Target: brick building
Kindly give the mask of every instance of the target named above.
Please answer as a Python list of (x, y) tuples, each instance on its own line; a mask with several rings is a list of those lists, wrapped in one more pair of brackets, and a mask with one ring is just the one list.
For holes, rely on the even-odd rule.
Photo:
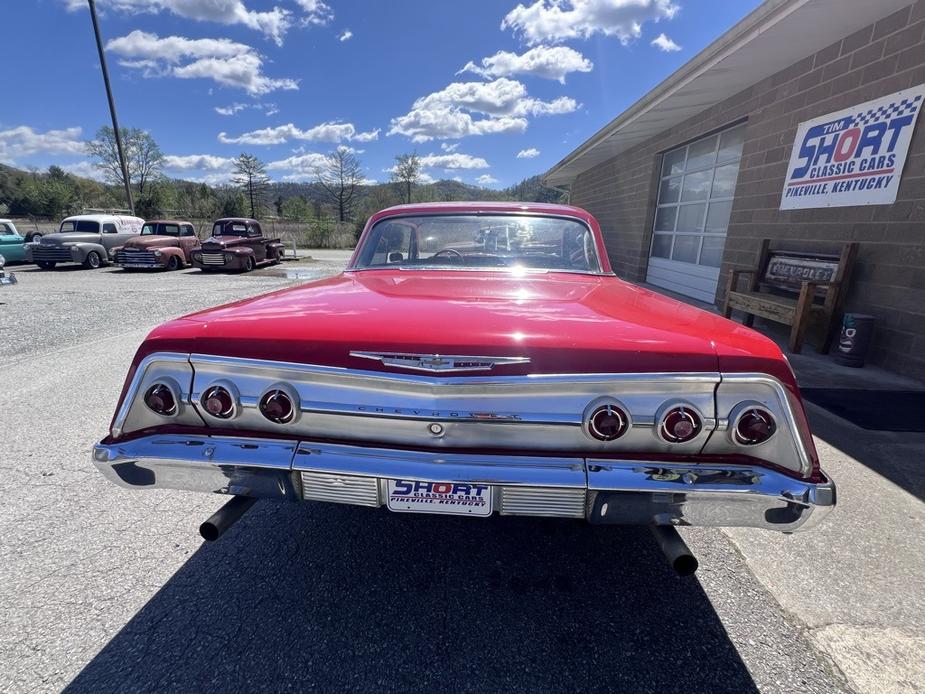
[[(708, 302), (721, 302), (729, 270), (753, 266), (761, 239), (773, 239), (773, 246), (799, 251), (831, 252), (847, 240), (861, 243), (845, 308), (875, 315), (879, 322), (869, 360), (894, 370), (925, 379), (925, 124), (914, 123), (903, 170), (895, 172), (899, 186), (892, 203), (783, 209), (783, 195), (800, 143), (796, 142), (799, 124), (900, 93), (897, 101), (925, 83), (925, 0), (769, 0), (552, 168), (544, 177), (548, 186), (570, 186), (572, 203), (592, 211), (602, 224), (611, 261), (618, 275), (632, 281), (645, 282)], [(897, 104), (885, 99), (886, 111)]]

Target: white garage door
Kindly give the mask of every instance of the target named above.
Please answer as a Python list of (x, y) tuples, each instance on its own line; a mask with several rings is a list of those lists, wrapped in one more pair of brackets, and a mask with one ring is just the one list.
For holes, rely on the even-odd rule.
[(745, 126), (741, 125), (665, 153), (663, 157), (657, 206), (646, 282), (710, 303), (714, 302), (723, 251), (741, 157)]

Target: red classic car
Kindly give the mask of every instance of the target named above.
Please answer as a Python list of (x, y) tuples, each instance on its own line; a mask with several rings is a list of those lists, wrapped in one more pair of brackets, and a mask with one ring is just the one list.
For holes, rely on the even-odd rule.
[(140, 236), (131, 239), (113, 252), (114, 263), (126, 269), (141, 269), (164, 268), (168, 270), (177, 270), (191, 263), (191, 254), (201, 246), (192, 223), (180, 220), (151, 220), (144, 223)]
[(113, 482), (131, 488), (177, 488), (236, 495), (201, 531), (214, 539), (259, 497), (385, 507), (393, 511), (488, 516), (495, 513), (584, 519), (592, 523), (651, 525), (679, 571), (692, 566), (674, 526), (745, 526), (790, 532), (816, 524), (835, 504), (835, 486), (820, 468), (794, 376), (776, 344), (753, 330), (619, 279), (612, 273), (598, 224), (588, 212), (570, 206), (508, 203), (438, 203), (389, 208), (371, 217), (344, 274), (182, 317), (153, 330), (137, 352), (107, 437), (94, 448), (94, 463)]
[(192, 264), (204, 271), (233, 270), (247, 272), (259, 266), (277, 264), (282, 257), (284, 245), (277, 239), (269, 239), (264, 236), (259, 222), (253, 219), (241, 218), (225, 218), (214, 221), (213, 225), (212, 236), (202, 243), (202, 248), (192, 253)]

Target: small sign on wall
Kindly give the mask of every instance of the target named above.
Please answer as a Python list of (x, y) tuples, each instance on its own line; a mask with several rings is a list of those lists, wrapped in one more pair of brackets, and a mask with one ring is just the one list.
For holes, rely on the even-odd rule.
[(780, 210), (887, 204), (895, 202), (908, 150), (917, 119), (925, 98), (925, 85), (921, 85), (799, 124), (785, 181)]

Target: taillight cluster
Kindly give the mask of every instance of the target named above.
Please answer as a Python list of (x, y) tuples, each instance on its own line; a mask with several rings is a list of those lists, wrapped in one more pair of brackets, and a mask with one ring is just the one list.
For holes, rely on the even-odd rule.
[[(285, 384), (276, 384), (265, 391), (257, 401), (257, 408), (263, 417), (276, 424), (290, 424), (298, 418), (299, 413), (298, 396), (295, 391)], [(201, 406), (208, 415), (217, 419), (228, 420), (235, 418), (240, 414), (240, 398), (235, 388), (230, 382), (222, 381), (211, 385), (203, 393), (200, 399)]]
[[(670, 444), (683, 444), (696, 439), (704, 430), (704, 420), (699, 411), (692, 405), (681, 402), (665, 404), (655, 417), (655, 434), (661, 440)], [(736, 444), (744, 446), (754, 446), (769, 440), (776, 432), (777, 426), (774, 417), (768, 409), (755, 403), (745, 402), (733, 410), (731, 437)], [(598, 441), (611, 442), (620, 438), (632, 429), (632, 420), (626, 408), (618, 402), (603, 402), (597, 401), (586, 409), (583, 420), (586, 434)]]

